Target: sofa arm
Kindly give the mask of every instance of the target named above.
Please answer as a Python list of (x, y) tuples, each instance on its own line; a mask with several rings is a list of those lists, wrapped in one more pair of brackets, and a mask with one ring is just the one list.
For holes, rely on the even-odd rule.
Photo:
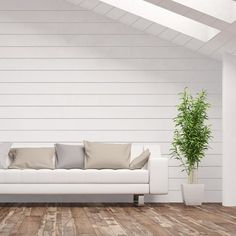
[(149, 173), (149, 190), (150, 194), (167, 194), (168, 192), (168, 159), (166, 158), (150, 158), (149, 161), (148, 165)]

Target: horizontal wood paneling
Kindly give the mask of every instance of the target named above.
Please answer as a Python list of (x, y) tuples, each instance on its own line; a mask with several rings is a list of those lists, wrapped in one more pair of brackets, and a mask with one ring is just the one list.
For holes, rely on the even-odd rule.
[[(201, 163), (199, 173), (199, 181), (206, 186), (206, 201), (221, 201), (221, 164), (222, 158), (221, 129), (221, 64), (215, 61), (166, 41), (145, 34), (131, 27), (126, 26), (63, 0), (9, 0), (0, 2), (0, 141), (13, 141), (18, 146), (50, 145), (54, 142), (73, 143), (81, 142), (85, 139), (99, 141), (115, 142), (160, 143), (163, 156), (169, 158), (170, 149), (174, 127), (173, 120), (177, 113), (175, 105), (180, 101), (178, 93), (188, 86), (191, 92), (196, 93), (203, 89), (207, 90), (212, 106), (209, 115), (214, 137), (210, 143), (211, 148), (207, 152), (206, 158)], [(151, 201), (181, 201), (180, 184), (186, 181), (186, 175), (182, 172), (178, 162), (170, 158), (169, 165), (169, 194), (165, 196), (146, 196)]]
[[(216, 179), (220, 178), (220, 179), (222, 178), (222, 174), (221, 167), (209, 166), (205, 167), (199, 167), (198, 174), (198, 178), (205, 179), (209, 179), (209, 178), (213, 179), (218, 178)], [(175, 179), (178, 174), (178, 178), (186, 178), (186, 173), (180, 171), (184, 168), (180, 167), (171, 167), (173, 166), (169, 167), (169, 178), (173, 179), (174, 177)]]
[[(102, 47), (121, 46), (127, 46), (131, 47), (135, 46), (140, 47), (163, 47), (167, 46), (176, 48), (177, 46), (166, 41), (156, 38), (150, 37), (146, 37), (146, 35), (122, 35), (118, 34), (114, 35), (98, 35), (100, 34), (94, 35), (55, 35), (26, 35), (23, 34), (19, 35), (0, 35), (0, 46), (13, 46), (11, 47), (17, 46), (28, 47), (32, 46), (43, 47), (48, 46), (55, 47), (69, 47), (82, 46), (97, 47), (104, 46)], [(75, 13), (78, 14), (78, 12)]]
[[(200, 164), (200, 166), (204, 166), (208, 167), (212, 166), (216, 167), (214, 166), (219, 166), (219, 168), (222, 164), (222, 157), (219, 153), (218, 155), (214, 154), (208, 154), (207, 156), (203, 158)], [(169, 166), (171, 166), (175, 167), (180, 166), (180, 161), (171, 158), (169, 161)], [(168, 155), (163, 155), (167, 157), (170, 155), (166, 154)]]
[[(161, 195), (157, 196), (147, 196), (145, 199), (145, 201), (156, 202), (182, 202), (182, 195), (181, 191), (177, 190), (176, 191), (172, 190), (170, 190), (168, 194), (168, 196)], [(222, 201), (222, 192), (221, 190), (217, 191), (209, 191), (209, 190), (204, 192), (204, 198), (206, 202), (217, 202), (217, 203)]]
[[(157, 123), (159, 119), (173, 119), (177, 114), (176, 108), (170, 106), (160, 107), (96, 107), (70, 107), (66, 106), (62, 107), (19, 107), (15, 106), (13, 107), (0, 107), (0, 119), (6, 118), (37, 119), (37, 118), (46, 119), (109, 119), (150, 119), (157, 119)], [(218, 124), (221, 124), (221, 111), (218, 106), (210, 109), (209, 115), (211, 119), (219, 119)], [(220, 127), (216, 128), (220, 130)]]
[(187, 71), (183, 70), (179, 71), (174, 70), (156, 71), (119, 71), (115, 70), (111, 71), (98, 71), (100, 70), (92, 71), (60, 71), (60, 73), (57, 71), (42, 71), (38, 70), (37, 73), (34, 71), (0, 71), (0, 82), (42, 82), (50, 82), (59, 83), (64, 82), (68, 83), (91, 82), (122, 83), (130, 82), (135, 83), (160, 83), (158, 82), (167, 83), (190, 83), (194, 87), (198, 85), (198, 84), (207, 83), (215, 84), (221, 86), (221, 74), (217, 71), (201, 71), (197, 70), (191, 71)]
[[(220, 191), (222, 188), (222, 180), (221, 178), (217, 179), (208, 179), (204, 178), (204, 179), (199, 178), (199, 183), (204, 183), (205, 185), (205, 190), (208, 191)], [(181, 178), (179, 179), (170, 179), (169, 182), (169, 189), (173, 191), (180, 191), (181, 189), (181, 184), (186, 183), (187, 183), (187, 180), (185, 179), (181, 179)]]
[(90, 10), (81, 9), (79, 10), (72, 11), (64, 10), (57, 11), (53, 10), (44, 10), (34, 11), (24, 10), (14, 11), (10, 10), (8, 11), (6, 10), (1, 12), (0, 18), (0, 22), (3, 23), (36, 23), (42, 22), (40, 23), (59, 22), (66, 22), (70, 23), (75, 22), (113, 22), (111, 19), (105, 18), (101, 16), (93, 14)]
[(178, 58), (182, 59), (185, 58), (192, 59), (201, 58), (201, 55), (192, 53), (193, 52), (177, 47), (172, 51), (173, 47), (126, 47), (107, 47), (70, 47), (57, 47), (0, 47), (0, 57), (3, 58), (60, 58), (64, 59), (69, 58), (93, 58), (91, 59), (98, 58), (115, 58), (120, 59), (124, 58), (138, 59), (173, 58)]
[[(133, 95), (115, 95), (111, 94), (105, 95), (96, 95), (92, 94), (86, 95), (74, 95), (70, 94), (66, 95), (40, 95), (36, 94), (34, 95), (0, 95), (0, 106), (139, 106), (176, 106), (179, 99), (177, 95), (167, 95), (169, 94), (161, 95), (143, 95), (139, 94)], [(221, 97), (218, 95), (210, 95), (209, 100), (212, 106), (221, 106)]]
[(26, 34), (35, 35), (52, 34), (64, 35), (71, 34), (69, 35), (80, 34), (95, 34), (104, 35), (108, 34), (110, 35), (114, 34), (129, 35), (140, 35), (144, 34), (138, 31), (127, 26), (122, 25), (117, 22), (92, 22), (94, 23), (88, 22), (84, 22), (80, 23), (74, 22), (68, 23), (70, 22), (61, 22), (59, 23), (46, 23), (48, 24), (40, 23), (0, 23), (0, 34)]
[(191, 92), (196, 93), (203, 89), (207, 90), (209, 94), (221, 94), (221, 87), (219, 84), (205, 83), (200, 83), (193, 86), (190, 82), (186, 83), (173, 84), (169, 83), (158, 83), (154, 84), (150, 83), (141, 83), (137, 84), (131, 83), (112, 83), (114, 84), (106, 83), (79, 83), (75, 84), (76, 83), (57, 83), (56, 85), (53, 83), (16, 83), (10, 85), (6, 83), (0, 85), (0, 94), (66, 94), (116, 94), (174, 94), (179, 93), (183, 91), (185, 87), (191, 88)]
[[(92, 130), (61, 130), (53, 131), (55, 130), (44, 131), (38, 130), (37, 127), (33, 130), (21, 131), (22, 130), (6, 131), (2, 130), (0, 133), (0, 142), (9, 141), (13, 141), (27, 142), (31, 141), (35, 142), (39, 141), (40, 142), (46, 141), (47, 142), (71, 142), (75, 140), (78, 142), (82, 142), (84, 139), (91, 140), (98, 140), (106, 142), (106, 141), (117, 142), (144, 142), (157, 143), (168, 142), (172, 139), (173, 133), (172, 131), (165, 131), (159, 130), (158, 132), (154, 130), (141, 131), (137, 130), (126, 131), (118, 130), (120, 131), (112, 130), (107, 131), (99, 130), (100, 131)], [(214, 131), (213, 133), (214, 137), (212, 138), (212, 142), (217, 143), (221, 142), (221, 131)]]
[[(27, 10), (31, 11), (46, 10), (80, 10), (82, 9), (78, 6), (74, 4), (69, 2), (70, 1), (56, 0), (46, 0), (41, 1), (35, 0), (21, 0), (20, 2), (17, 0), (10, 0), (6, 1), (0, 1), (0, 9), (6, 11), (4, 10), (9, 10), (13, 11), (17, 10)], [(78, 3), (82, 1), (83, 0), (78, 0), (74, 3)]]
[(109, 70), (120, 70), (124, 71), (129, 70), (148, 70), (188, 70), (218, 70), (218, 62), (212, 61), (208, 59), (198, 59), (194, 60), (184, 59), (127, 59), (86, 59), (88, 58), (82, 59), (50, 59), (44, 58), (46, 59), (0, 59), (0, 70)]
[[(207, 150), (206, 154), (221, 155), (222, 153), (222, 143), (210, 143), (210, 147), (208, 151)], [(171, 139), (170, 142), (164, 143), (161, 144), (161, 148), (163, 155), (169, 155), (170, 153), (171, 143)]]
[[(34, 130), (36, 126), (38, 130), (145, 130), (156, 130), (156, 131), (160, 130), (164, 130), (173, 131), (174, 124), (172, 119), (111, 119), (88, 119), (90, 118), (82, 119), (71, 119), (73, 118), (65, 119), (59, 119), (57, 117), (50, 119), (19, 119), (13, 118), (1, 119), (0, 124), (0, 130), (3, 130), (9, 127), (8, 130)], [(210, 123), (211, 123), (213, 130), (221, 130), (221, 120), (217, 119), (212, 119)]]

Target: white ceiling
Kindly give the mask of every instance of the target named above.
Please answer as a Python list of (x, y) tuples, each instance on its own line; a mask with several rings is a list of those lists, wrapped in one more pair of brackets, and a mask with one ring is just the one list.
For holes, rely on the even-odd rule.
[[(172, 42), (190, 49), (194, 51), (199, 52), (216, 59), (221, 59), (222, 55), (226, 52), (236, 55), (236, 21), (231, 23), (227, 22), (217, 15), (217, 18), (209, 14), (204, 13), (185, 5), (176, 2), (185, 0), (146, 0), (146, 1), (172, 12), (188, 18), (219, 30), (221, 32), (211, 39), (205, 42), (203, 41), (182, 33), (178, 28), (172, 29), (152, 21), (131, 13), (98, 0), (69, 0), (69, 1), (103, 15), (136, 28), (143, 31)], [(233, 21), (231, 17), (228, 21)], [(214, 1), (212, 0), (203, 0), (206, 1)], [(218, 0), (223, 1), (225, 0)]]

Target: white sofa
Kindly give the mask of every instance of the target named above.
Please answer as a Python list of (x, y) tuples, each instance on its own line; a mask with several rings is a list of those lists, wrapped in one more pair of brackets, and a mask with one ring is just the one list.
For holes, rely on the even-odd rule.
[[(121, 169), (117, 170), (107, 169), (100, 170), (94, 169), (80, 170), (82, 169), (72, 169), (68, 170), (64, 169), (57, 169), (53, 170), (45, 169), (37, 170), (27, 169), (23, 170), (13, 169), (0, 169), (0, 194), (64, 194), (134, 194), (134, 201), (141, 205), (144, 203), (144, 194), (167, 194), (168, 190), (168, 159), (161, 157), (160, 146), (151, 144), (153, 145), (145, 145), (150, 150), (151, 154), (148, 164), (142, 169), (137, 170)], [(133, 144), (132, 147), (131, 159), (137, 156), (142, 152), (144, 145)], [(19, 145), (14, 145), (14, 147), (19, 147)], [(52, 144), (47, 146), (52, 146)]]

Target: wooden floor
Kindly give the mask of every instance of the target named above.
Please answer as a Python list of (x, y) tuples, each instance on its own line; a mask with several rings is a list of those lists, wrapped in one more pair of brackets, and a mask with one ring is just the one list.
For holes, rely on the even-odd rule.
[(48, 236), (51, 235), (62, 235), (69, 236), (73, 235), (84, 236), (106, 236), (108, 235), (117, 236), (127, 235), (140, 236), (156, 235), (161, 236), (171, 235), (176, 236), (192, 235), (190, 236), (201, 235), (221, 236), (228, 235), (236, 235), (236, 208), (229, 208), (223, 207), (217, 204), (207, 204), (200, 207), (186, 207), (181, 204), (149, 204), (144, 207), (134, 207), (130, 204), (10, 204), (0, 204), (0, 236), (15, 235), (29, 236), (42, 235)]

